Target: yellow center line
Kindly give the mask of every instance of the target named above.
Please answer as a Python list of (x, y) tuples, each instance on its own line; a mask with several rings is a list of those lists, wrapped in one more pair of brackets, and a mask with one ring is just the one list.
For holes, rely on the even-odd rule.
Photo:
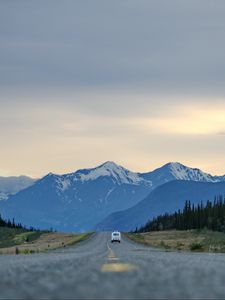
[(117, 258), (114, 252), (108, 244), (108, 243), (107, 241), (107, 246), (109, 251), (108, 258), (112, 258), (110, 259), (114, 258)]
[[(135, 271), (139, 268), (137, 266), (129, 263), (109, 262), (111, 263), (106, 263), (102, 265), (101, 270), (101, 272), (128, 272)], [(107, 245), (109, 252), (107, 258), (108, 261), (112, 261), (119, 260), (119, 259), (115, 254), (114, 252), (109, 245), (107, 241)]]
[(132, 264), (126, 263), (109, 263), (107, 264), (103, 264), (101, 268), (101, 272), (129, 272), (134, 271), (138, 269), (138, 267)]

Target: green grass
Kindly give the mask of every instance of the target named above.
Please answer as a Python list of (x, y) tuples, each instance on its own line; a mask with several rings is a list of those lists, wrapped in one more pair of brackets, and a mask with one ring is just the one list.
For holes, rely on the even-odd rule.
[(200, 252), (216, 252), (225, 253), (225, 233), (221, 232), (212, 231), (205, 229), (200, 230), (195, 230), (179, 231), (175, 230), (165, 231), (152, 232), (142, 233), (130, 233), (125, 235), (136, 242), (149, 245), (150, 246), (166, 249), (175, 250), (180, 250)]
[(193, 251), (202, 251), (203, 249), (203, 245), (200, 243), (194, 243), (190, 244), (190, 250)]
[(19, 234), (14, 237), (14, 239), (15, 243), (20, 244), (28, 242), (30, 242), (34, 241), (40, 237), (41, 233), (42, 232), (26, 232)]
[(16, 229), (12, 228), (0, 227), (0, 254), (29, 254), (49, 251), (55, 249), (72, 245), (85, 240), (93, 234), (93, 232), (85, 233), (81, 234), (65, 233), (60, 233), (48, 232), (44, 231), (36, 232), (27, 231), (23, 229)]
[(25, 243), (34, 241), (39, 238), (42, 233), (43, 232), (35, 232), (25, 231), (24, 229), (10, 228), (4, 227), (0, 227), (0, 248), (4, 248), (13, 246), (20, 245)]
[(144, 243), (145, 238), (144, 240), (144, 236), (139, 233), (133, 233), (132, 236), (133, 236), (135, 240), (143, 241)]
[(205, 238), (202, 243), (203, 249), (205, 249), (210, 252), (225, 252), (225, 233), (221, 232), (215, 232), (206, 230), (202, 233), (205, 235)]

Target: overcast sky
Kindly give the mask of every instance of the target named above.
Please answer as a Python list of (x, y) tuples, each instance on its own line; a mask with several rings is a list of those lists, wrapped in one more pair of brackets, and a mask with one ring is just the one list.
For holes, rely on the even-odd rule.
[(225, 0), (189, 0), (185, 1), (155, 0), (116, 0), (112, 1), (102, 0), (22, 1), (0, 0), (0, 176), (26, 174), (37, 178), (49, 172), (61, 173), (70, 172), (80, 168), (93, 167), (107, 160), (112, 160), (134, 171), (149, 171), (169, 161), (177, 161), (193, 167), (197, 167), (214, 174), (225, 174), (225, 4)]

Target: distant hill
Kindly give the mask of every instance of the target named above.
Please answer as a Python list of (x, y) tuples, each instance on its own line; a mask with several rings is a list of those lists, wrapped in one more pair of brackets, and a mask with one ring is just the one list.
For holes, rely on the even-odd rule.
[(130, 231), (145, 224), (154, 217), (155, 217), (164, 213), (172, 213), (179, 209), (182, 209), (186, 200), (190, 200), (194, 204), (202, 202), (204, 203), (208, 200), (213, 200), (215, 195), (225, 195), (225, 182), (212, 183), (177, 180), (161, 185), (151, 192), (147, 197), (131, 208), (123, 211), (116, 212), (110, 215), (96, 226), (96, 230), (110, 230)]

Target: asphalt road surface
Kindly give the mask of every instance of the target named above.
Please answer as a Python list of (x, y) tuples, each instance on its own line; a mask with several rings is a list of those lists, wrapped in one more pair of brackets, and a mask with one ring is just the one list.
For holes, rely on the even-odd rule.
[(71, 247), (42, 254), (20, 255), (0, 255), (0, 299), (149, 299), (153, 298), (190, 299), (225, 299), (225, 254), (186, 253), (182, 252), (168, 252), (154, 249), (131, 242), (123, 238), (121, 244), (115, 243), (111, 245), (109, 233), (98, 233), (85, 241)]

